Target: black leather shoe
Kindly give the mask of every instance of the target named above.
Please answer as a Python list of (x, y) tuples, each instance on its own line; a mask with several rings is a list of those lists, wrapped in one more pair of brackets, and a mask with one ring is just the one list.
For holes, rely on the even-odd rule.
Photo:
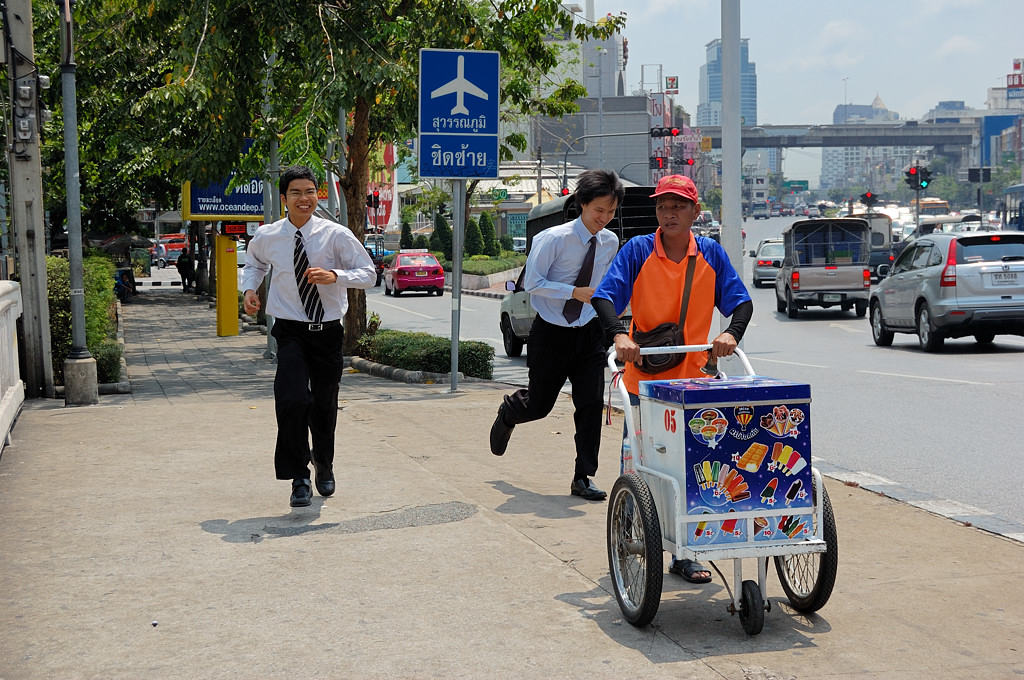
[(493, 455), (500, 456), (505, 453), (514, 425), (508, 425), (503, 417), (506, 409), (504, 401), (499, 407), (497, 415), (490, 431), (490, 447)]
[(290, 502), (291, 507), (303, 507), (311, 505), (312, 499), (312, 495), (310, 485), (310, 480), (306, 479), (297, 479), (293, 480), (292, 491)]
[(318, 493), (324, 497), (328, 497), (334, 494), (335, 490), (335, 479), (333, 469), (328, 469), (317, 461), (315, 456), (311, 451), (311, 457), (315, 470), (315, 485)]
[(599, 501), (605, 500), (607, 496), (606, 492), (597, 488), (586, 476), (581, 478), (574, 479), (571, 485), (571, 494), (582, 498), (586, 500)]

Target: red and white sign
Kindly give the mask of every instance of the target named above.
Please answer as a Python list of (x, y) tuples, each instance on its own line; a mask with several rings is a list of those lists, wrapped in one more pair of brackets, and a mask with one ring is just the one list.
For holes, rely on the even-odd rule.
[(1024, 73), (1013, 73), (1007, 75), (1007, 89), (1024, 88)]

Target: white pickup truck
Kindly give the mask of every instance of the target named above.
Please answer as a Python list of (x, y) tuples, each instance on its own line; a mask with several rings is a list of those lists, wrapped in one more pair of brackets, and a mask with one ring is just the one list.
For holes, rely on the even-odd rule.
[(781, 269), (776, 279), (777, 311), (787, 313), (788, 318), (796, 318), (800, 309), (812, 306), (828, 307), (837, 306), (844, 310), (854, 309), (858, 317), (866, 316), (871, 282), (871, 270), (869, 265), (871, 228), (863, 218), (803, 219), (793, 223), (783, 231), (785, 251)]

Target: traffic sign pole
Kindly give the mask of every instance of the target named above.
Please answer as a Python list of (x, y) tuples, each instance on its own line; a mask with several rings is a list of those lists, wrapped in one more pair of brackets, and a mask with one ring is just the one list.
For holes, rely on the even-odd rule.
[(454, 225), (452, 235), (452, 313), (450, 387), (450, 393), (456, 393), (458, 386), (458, 369), (461, 299), (463, 236), (465, 232), (465, 226), (467, 209), (466, 202), (466, 179), (456, 179), (453, 185), (453, 217)]

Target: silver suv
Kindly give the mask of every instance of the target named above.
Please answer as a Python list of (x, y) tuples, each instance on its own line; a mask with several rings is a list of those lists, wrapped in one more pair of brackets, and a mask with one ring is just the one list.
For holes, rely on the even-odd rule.
[(1024, 231), (935, 233), (918, 238), (909, 244), (889, 270), (887, 265), (880, 265), (881, 280), (870, 292), (870, 319), (875, 345), (888, 346), (892, 344), (895, 332), (916, 333), (922, 350), (932, 352), (940, 350), (945, 338), (958, 338), (973, 335), (978, 343), (990, 343), (997, 334), (1024, 335)]
[(526, 270), (524, 266), (515, 282), (509, 281), (506, 284), (507, 293), (502, 300), (500, 307), (500, 319), (499, 326), (502, 334), (504, 349), (507, 356), (512, 357), (519, 357), (526, 342), (533, 322), (536, 316), (536, 312), (532, 306), (529, 293), (523, 289), (523, 280)]

